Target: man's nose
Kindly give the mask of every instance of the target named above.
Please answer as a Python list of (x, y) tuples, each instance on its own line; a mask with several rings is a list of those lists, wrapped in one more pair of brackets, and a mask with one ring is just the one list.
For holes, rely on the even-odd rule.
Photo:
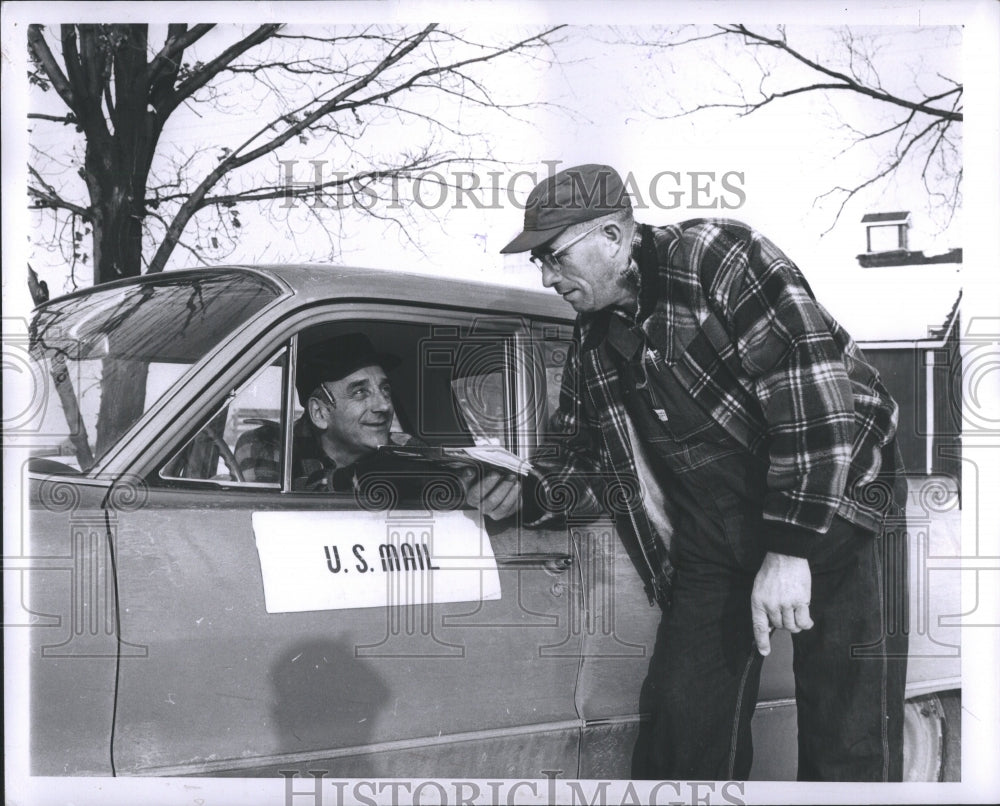
[(542, 271), (542, 282), (544, 287), (548, 288), (552, 288), (560, 277), (561, 275), (547, 264), (543, 264)]
[(394, 408), (391, 398), (391, 393), (376, 389), (370, 398), (370, 408), (375, 411), (381, 412), (386, 411), (390, 411)]

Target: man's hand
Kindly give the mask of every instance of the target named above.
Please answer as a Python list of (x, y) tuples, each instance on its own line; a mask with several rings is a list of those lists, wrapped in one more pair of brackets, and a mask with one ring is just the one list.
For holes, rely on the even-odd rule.
[(500, 471), (488, 471), (477, 484), (475, 471), (471, 469), (461, 471), (462, 481), (466, 491), (466, 499), (470, 506), (479, 508), (481, 512), (495, 520), (501, 520), (515, 513), (520, 505), (521, 482), (514, 474)]
[(807, 559), (770, 552), (766, 556), (755, 578), (751, 598), (751, 615), (755, 641), (760, 654), (766, 656), (770, 651), (770, 627), (782, 628), (794, 633), (809, 629), (813, 626), (809, 611), (811, 592), (811, 572)]

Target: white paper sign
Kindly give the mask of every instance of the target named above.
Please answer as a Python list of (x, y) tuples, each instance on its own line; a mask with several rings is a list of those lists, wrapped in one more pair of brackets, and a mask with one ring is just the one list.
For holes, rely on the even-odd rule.
[(489, 538), (482, 526), (461, 512), (396, 511), (386, 512), (344, 511), (254, 511), (252, 521), (262, 574), (266, 612), (279, 613), (491, 600), (500, 598), (500, 579)]

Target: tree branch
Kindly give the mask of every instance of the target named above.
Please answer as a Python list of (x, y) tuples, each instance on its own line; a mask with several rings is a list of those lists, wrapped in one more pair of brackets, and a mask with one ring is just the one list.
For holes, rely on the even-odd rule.
[(183, 101), (203, 87), (227, 65), (239, 56), (267, 39), (283, 26), (279, 24), (261, 25), (251, 34), (228, 48), (221, 54), (188, 77), (170, 93), (163, 98), (157, 110), (158, 116), (164, 119)]
[(69, 80), (56, 61), (42, 33), (43, 26), (31, 23), (28, 27), (28, 40), (30, 53), (49, 79), (53, 87), (69, 108), (75, 112), (77, 99), (72, 86)]
[[(857, 78), (834, 69), (806, 56), (790, 46), (784, 38), (772, 38), (748, 29), (744, 24), (734, 25), (717, 25), (718, 33), (672, 42), (645, 43), (654, 47), (667, 49), (722, 36), (740, 36), (752, 47), (770, 47), (785, 53), (793, 59), (812, 70), (835, 80), (833, 83), (820, 82), (804, 87), (772, 93), (760, 92), (764, 100), (739, 104), (702, 104), (689, 111), (666, 117), (671, 118), (684, 117), (696, 111), (713, 108), (742, 108), (747, 115), (777, 98), (788, 97), (810, 91), (833, 90), (848, 90), (890, 104), (948, 120), (962, 121), (964, 116), (953, 108), (949, 110), (931, 106), (930, 103), (962, 90), (959, 86), (942, 94), (929, 96), (920, 101), (911, 101), (886, 91), (876, 83), (875, 87), (869, 86)], [(845, 43), (852, 58), (854, 54), (853, 39)], [(873, 64), (869, 63), (869, 68), (878, 80)]]
[[(436, 137), (471, 138), (461, 119), (461, 104), (482, 105), (512, 116), (522, 105), (494, 97), (479, 67), (520, 50), (524, 59), (544, 61), (559, 25), (509, 44), (501, 41), (474, 42), (436, 26), (384, 29), (372, 25), (333, 37), (279, 36), (282, 25), (261, 25), (232, 45), (220, 45), (206, 64), (183, 55), (214, 26), (170, 24), (161, 48), (147, 57), (147, 26), (69, 25), (63, 27), (64, 90), (75, 104), (64, 118), (41, 114), (37, 118), (65, 124), (74, 122), (84, 131), (84, 160), (77, 149), (62, 166), (82, 176), (94, 201), (92, 210), (68, 202), (38, 174), (32, 178), (31, 204), (97, 220), (93, 242), (96, 279), (138, 272), (149, 255), (148, 272), (161, 272), (176, 245), (198, 256), (215, 253), (201, 236), (208, 229), (224, 243), (239, 236), (235, 206), (293, 198), (316, 199), (315, 207), (342, 207), (356, 198), (358, 212), (380, 218), (369, 202), (389, 198), (389, 177), (469, 160), (456, 154), (464, 149), (437, 146)], [(205, 102), (223, 113), (238, 112), (255, 130), (233, 149), (224, 148), (217, 162), (204, 145), (172, 156), (161, 153), (156, 142), (164, 124), (182, 103), (197, 106)], [(296, 140), (322, 142), (348, 158), (352, 175), (321, 177), (320, 185), (284, 188), (280, 176), (263, 176), (262, 157), (298, 154)], [(429, 133), (428, 142), (414, 154), (372, 156), (365, 147), (376, 124), (394, 124)], [(197, 237), (180, 240), (193, 216), (212, 207), (220, 218), (197, 222)], [(55, 78), (37, 67), (35, 84), (43, 89), (60, 79), (54, 57), (48, 52)], [(428, 109), (423, 100), (429, 92), (455, 114), (455, 119)], [(42, 66), (47, 49), (39, 27), (35, 33)], [(52, 181), (59, 163), (43, 161), (45, 175)], [(73, 235), (66, 227), (52, 238), (65, 241)], [(44, 218), (60, 222), (69, 217), (61, 212)], [(145, 241), (148, 252), (136, 252), (132, 245)], [(38, 153), (35, 158), (52, 161), (52, 155)], [(267, 43), (271, 39), (300, 41)], [(257, 161), (257, 170), (244, 169)]]
[[(182, 239), (178, 239), (177, 245), (183, 248), (193, 255), (198, 260), (201, 265), (208, 266), (210, 263), (199, 249), (190, 245)], [(169, 224), (164, 217), (151, 211), (146, 214), (163, 225), (164, 230), (169, 229)]]
[[(182, 205), (149, 266), (148, 273), (163, 271), (170, 251), (191, 218), (203, 205), (203, 201), (209, 190), (225, 175), (235, 169), (275, 150), (284, 143), (332, 110), (349, 94), (373, 81), (376, 76), (383, 72), (417, 47), (436, 26), (432, 24), (405, 44), (398, 47), (384, 57), (376, 68), (356, 81), (294, 125), (267, 143), (237, 158), (238, 149), (230, 154), (203, 179)], [(240, 150), (255, 139), (256, 135), (242, 145)], [(273, 26), (262, 26), (257, 33), (265, 29)], [(229, 60), (237, 55), (233, 53)]]
[(887, 103), (918, 111), (932, 116), (961, 121), (963, 116), (953, 111), (928, 106), (925, 102), (912, 102), (884, 91), (867, 86), (841, 72), (837, 71), (803, 55), (788, 45), (784, 39), (771, 39), (748, 29), (743, 24), (734, 27), (718, 26), (723, 30), (740, 33), (747, 38), (782, 51), (809, 68), (842, 82), (837, 88), (845, 88)]
[(30, 119), (38, 119), (70, 125), (78, 123), (77, 119), (73, 113), (69, 113), (63, 116), (57, 116), (40, 113), (28, 113), (27, 117)]
[[(273, 123), (261, 129), (232, 152), (220, 165), (218, 169), (220, 175), (269, 153), (312, 126), (315, 122), (333, 112), (355, 108), (362, 103), (342, 104), (340, 103), (356, 91), (370, 84), (379, 76), (419, 46), (438, 25), (430, 24), (403, 45), (399, 45), (365, 75), (359, 78), (284, 131), (265, 144), (240, 156), (240, 152), (273, 125)], [(309, 106), (312, 102), (306, 102), (297, 112)], [(289, 114), (284, 120), (292, 118)], [(388, 90), (384, 95), (388, 98)]]
[(897, 152), (895, 157), (881, 170), (875, 175), (851, 188), (840, 186), (835, 187), (817, 197), (817, 201), (835, 193), (845, 193), (844, 197), (840, 204), (833, 222), (821, 235), (825, 235), (831, 231), (838, 221), (847, 203), (863, 189), (872, 185), (889, 175), (899, 167), (913, 146), (917, 142), (937, 126), (941, 125), (941, 121), (934, 120), (918, 134), (911, 138), (905, 145), (901, 153)]
[[(772, 106), (776, 101), (810, 95), (823, 96), (835, 109), (840, 106), (833, 99), (845, 92), (871, 100), (891, 110), (889, 115), (857, 127), (841, 116), (839, 128), (850, 133), (852, 142), (841, 150), (838, 157), (862, 143), (875, 144), (887, 152), (868, 178), (850, 187), (837, 186), (815, 198), (816, 205), (828, 198), (841, 196), (832, 227), (836, 225), (848, 202), (862, 191), (905, 167), (917, 169), (930, 194), (930, 179), (949, 186), (939, 197), (948, 200), (950, 216), (955, 214), (962, 174), (956, 143), (950, 137), (953, 125), (962, 123), (962, 84), (939, 74), (938, 78), (948, 84), (924, 90), (915, 72), (912, 76), (912, 87), (899, 91), (883, 86), (877, 61), (881, 40), (864, 38), (845, 26), (828, 49), (817, 48), (818, 56), (809, 56), (789, 44), (783, 25), (772, 35), (737, 24), (717, 26), (705, 36), (690, 36), (683, 28), (671, 35), (674, 39), (642, 44), (666, 50), (718, 38), (740, 43), (759, 75), (745, 69), (742, 59), (731, 70), (707, 54), (724, 76), (733, 81), (736, 91), (728, 94), (724, 88), (713, 98), (696, 97), (677, 101), (677, 108), (655, 117), (673, 120), (711, 109), (728, 109), (743, 117)], [(772, 59), (762, 58), (768, 51), (778, 54)], [(732, 49), (725, 50), (725, 59), (732, 59)], [(895, 53), (885, 59), (898, 59)]]
[[(77, 46), (77, 35), (76, 26), (68, 23), (60, 27), (64, 61), (75, 104), (72, 108), (89, 138), (99, 139), (109, 137), (107, 122), (102, 114), (100, 88), (95, 86), (92, 77), (93, 70), (85, 69), (81, 61), (81, 56)], [(92, 52), (88, 52), (88, 56), (92, 61), (95, 57)], [(90, 41), (84, 40), (89, 50)], [(84, 30), (88, 26), (79, 26)]]
[(28, 194), (43, 203), (41, 206), (50, 208), (63, 209), (80, 216), (83, 220), (88, 221), (92, 219), (92, 210), (69, 202), (62, 198), (52, 185), (46, 182), (39, 172), (30, 163), (28, 169), (37, 182), (42, 186), (42, 190), (28, 185)]
[(200, 24), (188, 29), (186, 24), (171, 24), (168, 28), (168, 34), (165, 44), (149, 64), (149, 86), (152, 91), (163, 78), (168, 74), (176, 75), (180, 66), (178, 56), (217, 26), (213, 24)]

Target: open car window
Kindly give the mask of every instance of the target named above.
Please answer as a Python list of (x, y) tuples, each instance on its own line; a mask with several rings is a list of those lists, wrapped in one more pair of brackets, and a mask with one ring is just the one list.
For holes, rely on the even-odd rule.
[[(389, 436), (391, 445), (464, 447), (493, 446), (517, 452), (520, 444), (515, 362), (515, 327), (477, 323), (445, 325), (415, 321), (338, 319), (314, 323), (294, 335), (295, 353), (300, 357), (313, 346), (348, 333), (363, 333), (378, 351), (398, 358), (398, 365), (389, 370), (394, 414)], [(330, 492), (331, 485), (316, 484), (323, 481), (317, 438), (295, 391), (295, 369), (290, 346), (253, 371), (249, 378), (212, 407), (212, 411), (157, 472), (157, 481), (171, 486), (206, 485), (263, 492)], [(386, 484), (396, 487), (393, 501), (408, 498), (415, 487), (405, 479), (405, 461), (389, 469), (375, 460), (362, 462), (364, 475), (353, 492), (366, 492), (361, 482), (369, 482), (367, 492), (386, 490)], [(436, 469), (423, 466), (425, 476), (433, 476)]]
[(287, 375), (288, 351), (286, 347), (238, 388), (233, 390), (202, 426), (167, 463), (158, 473), (162, 480), (176, 482), (189, 481), (279, 489), (282, 480), (284, 419), (283, 415), (284, 383)]
[[(298, 340), (300, 355), (312, 346), (345, 333), (362, 332), (379, 352), (398, 358), (398, 364), (388, 372), (394, 409), (390, 443), (397, 446), (418, 447), (493, 445), (510, 449), (515, 443), (513, 408), (513, 376), (510, 358), (514, 336), (507, 328), (483, 328), (481, 323), (444, 324), (410, 321), (353, 321), (322, 322), (300, 333)], [(354, 492), (359, 506), (378, 509), (382, 501), (401, 503), (437, 496), (440, 502), (458, 503), (462, 496), (443, 491), (459, 486), (454, 470), (409, 462), (406, 458), (367, 457), (358, 463)], [(311, 491), (313, 479), (304, 484), (297, 472), (296, 450), (302, 446), (301, 414), (296, 416), (292, 490)]]
[(513, 344), (515, 339), (511, 333), (486, 327), (480, 321), (466, 326), (435, 326), (420, 340), (417, 358), (421, 374), (421, 400), (420, 437), (431, 444), (493, 446), (514, 450), (516, 446)]

